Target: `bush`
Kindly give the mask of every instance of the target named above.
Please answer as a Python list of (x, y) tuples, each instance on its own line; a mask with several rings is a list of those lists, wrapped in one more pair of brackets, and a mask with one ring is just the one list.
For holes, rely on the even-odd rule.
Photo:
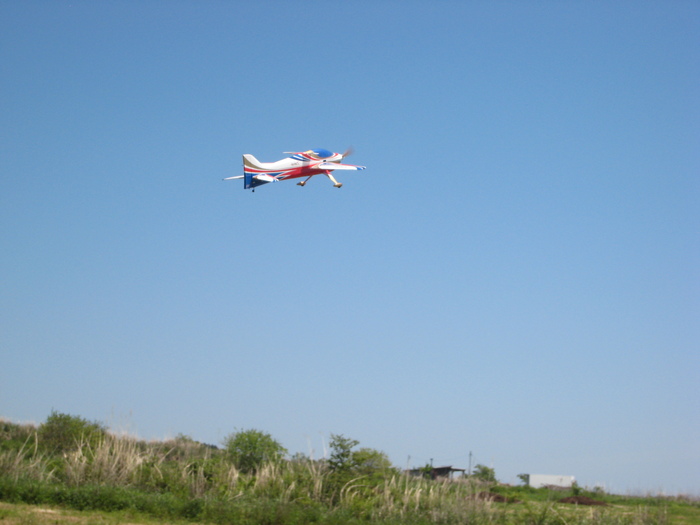
[(396, 473), (387, 455), (383, 452), (373, 449), (365, 447), (355, 450), (351, 450), (359, 444), (359, 441), (339, 435), (331, 434), (331, 442), (330, 440), (331, 454), (328, 463), (330, 470), (335, 473), (348, 473), (354, 476), (370, 476), (379, 473)]
[[(359, 441), (332, 434), (330, 459), (315, 460), (300, 454), (289, 461), (280, 461), (286, 450), (267, 434), (252, 429), (228, 436), (226, 450), (199, 443), (184, 435), (165, 442), (147, 442), (106, 434), (100, 425), (55, 412), (41, 428), (46, 441), (38, 444), (56, 451), (82, 444), (82, 448), (51, 456), (51, 465), (44, 461), (49, 454), (37, 448), (36, 431), (0, 421), (0, 501), (55, 506), (84, 510), (146, 514), (164, 523), (185, 520), (201, 523), (294, 525), (312, 523), (355, 525), (368, 522), (385, 525), (468, 524), (516, 525), (526, 523), (588, 525), (606, 523), (624, 525), (661, 525), (678, 516), (694, 523), (700, 515), (700, 504), (659, 498), (604, 497), (616, 506), (592, 509), (562, 508), (560, 492), (523, 486), (501, 486), (475, 479), (435, 480), (398, 474), (384, 453), (368, 448), (359, 448)], [(495, 478), (493, 470), (478, 464), (476, 471)], [(95, 447), (88, 442), (96, 436), (101, 439)], [(583, 489), (575, 489), (582, 496), (594, 496)], [(523, 505), (508, 505), (516, 500)]]
[(52, 411), (46, 422), (40, 426), (38, 430), (40, 446), (48, 453), (54, 455), (60, 455), (77, 450), (87, 443), (93, 449), (101, 442), (106, 433), (106, 429), (102, 424), (95, 422), (90, 422), (82, 418)]
[(278, 462), (287, 454), (287, 450), (269, 434), (255, 429), (251, 429), (231, 434), (224, 441), (225, 448), (234, 464), (239, 470), (245, 473), (253, 472), (257, 470), (265, 463), (272, 462)]
[(477, 464), (474, 469), (472, 476), (476, 479), (486, 482), (497, 482), (494, 469), (481, 464)]
[(337, 473), (348, 471), (352, 469), (354, 465), (352, 458), (353, 453), (352, 449), (359, 444), (359, 441), (349, 438), (347, 438), (342, 435), (331, 434), (330, 446), (331, 450), (331, 454), (328, 462), (330, 470)]
[(0, 451), (19, 451), (26, 447), (27, 443), (34, 440), (36, 432), (36, 428), (32, 425), (27, 424), (23, 425), (0, 419)]

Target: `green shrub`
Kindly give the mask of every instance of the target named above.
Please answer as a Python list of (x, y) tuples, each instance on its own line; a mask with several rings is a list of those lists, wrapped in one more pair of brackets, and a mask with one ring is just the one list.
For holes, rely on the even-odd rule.
[(45, 423), (40, 426), (38, 431), (40, 446), (48, 453), (54, 455), (60, 455), (77, 450), (85, 444), (89, 444), (93, 449), (103, 439), (106, 433), (106, 429), (102, 424), (95, 422), (90, 422), (82, 418), (52, 411)]
[(280, 461), (287, 454), (287, 450), (269, 434), (255, 429), (249, 430), (241, 431), (228, 435), (224, 442), (225, 448), (234, 464), (238, 469), (245, 473), (250, 473), (255, 471), (265, 463)]
[[(604, 500), (615, 505), (588, 509), (558, 502), (567, 493), (525, 486), (511, 487), (477, 479), (435, 480), (398, 474), (384, 453), (368, 448), (358, 448), (358, 441), (332, 434), (330, 460), (315, 460), (299, 454), (289, 461), (280, 460), (286, 451), (268, 434), (253, 430), (230, 435), (225, 450), (201, 444), (184, 435), (165, 442), (148, 442), (106, 434), (100, 425), (55, 412), (43, 426), (43, 438), (36, 440), (37, 430), (0, 422), (0, 501), (59, 506), (81, 510), (139, 513), (167, 523), (186, 519), (200, 523), (272, 524), (287, 525), (314, 523), (350, 525), (369, 522), (382, 525), (465, 524), (518, 525), (528, 523), (582, 525), (662, 525), (679, 516), (689, 523), (700, 522), (700, 504), (696, 501), (612, 496), (576, 488), (569, 492)], [(48, 456), (49, 442), (53, 451), (65, 450)], [(100, 441), (91, 444), (96, 435)]]
[(495, 483), (497, 481), (494, 469), (481, 464), (477, 464), (472, 475), (475, 479), (486, 482), (491, 482)]
[(32, 441), (36, 433), (36, 428), (32, 425), (23, 425), (14, 423), (0, 419), (0, 452), (5, 451), (18, 451), (23, 449), (28, 442)]

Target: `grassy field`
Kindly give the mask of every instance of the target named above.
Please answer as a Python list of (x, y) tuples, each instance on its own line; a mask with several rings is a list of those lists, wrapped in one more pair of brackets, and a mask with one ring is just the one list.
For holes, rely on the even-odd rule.
[[(661, 507), (653, 501), (649, 506), (643, 499), (629, 504), (616, 504), (604, 510), (583, 506), (573, 506), (564, 504), (533, 502), (517, 504), (514, 508), (502, 503), (496, 503), (483, 509), (483, 513), (474, 518), (467, 517), (458, 523), (503, 523), (522, 524), (557, 523), (565, 524), (574, 523), (607, 524), (642, 523), (694, 524), (700, 522), (700, 511), (689, 504), (675, 504)], [(59, 524), (124, 524), (141, 525), (208, 523), (203, 521), (156, 517), (133, 510), (110, 511), (86, 510), (80, 511), (54, 506), (0, 503), (0, 523), (9, 525), (14, 524), (34, 524), (38, 525)], [(360, 519), (350, 516), (333, 516), (329, 514), (315, 520), (296, 523), (402, 523), (401, 520), (386, 521), (382, 520)], [(419, 522), (426, 523), (453, 523), (451, 519), (436, 515)], [(281, 516), (260, 519), (257, 523), (286, 523)], [(237, 521), (227, 521), (224, 523), (240, 523)], [(498, 507), (508, 506), (506, 510)], [(417, 523), (409, 519), (408, 523)]]
[[(107, 525), (128, 524), (151, 525), (165, 523), (148, 517), (126, 512), (114, 512), (110, 513), (97, 511), (78, 511), (60, 508), (20, 504), (11, 504), (0, 502), (0, 523), (4, 525), (44, 525), (67, 524), (83, 525), (102, 524)], [(167, 521), (173, 525), (184, 524), (190, 524), (193, 522), (181, 521), (177, 522)]]
[(318, 460), (298, 455), (291, 460), (270, 453), (259, 457), (254, 454), (268, 439), (263, 433), (243, 434), (253, 444), (251, 450), (213, 447), (182, 436), (170, 441), (148, 442), (111, 435), (101, 425), (63, 414), (54, 414), (40, 427), (0, 421), (0, 523), (128, 523), (307, 524), (537, 524), (578, 525), (609, 524), (700, 524), (700, 501), (685, 497), (633, 497), (586, 491), (577, 487), (564, 491), (507, 486), (475, 479), (444, 480), (409, 476), (390, 466), (382, 453), (368, 449), (353, 450), (358, 442), (340, 437), (329, 459)]

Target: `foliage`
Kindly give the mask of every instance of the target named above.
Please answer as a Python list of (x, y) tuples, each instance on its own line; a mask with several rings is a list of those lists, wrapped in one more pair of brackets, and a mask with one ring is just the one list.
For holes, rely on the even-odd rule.
[(330, 446), (331, 450), (331, 454), (328, 463), (329, 467), (332, 472), (343, 472), (348, 471), (353, 468), (352, 454), (353, 456), (352, 449), (359, 444), (359, 441), (349, 438), (344, 437), (343, 435), (331, 434)]
[(357, 474), (366, 476), (378, 473), (387, 473), (393, 470), (391, 462), (385, 453), (371, 448), (364, 447), (352, 453), (352, 463)]
[(249, 470), (242, 470), (229, 449), (221, 449), (200, 443), (185, 435), (165, 442), (146, 442), (105, 433), (99, 441), (79, 440), (79, 448), (58, 454), (59, 447), (47, 447), (36, 429), (8, 424), (0, 427), (0, 500), (83, 510), (126, 513), (129, 523), (141, 522), (133, 516), (146, 516), (169, 523), (179, 522), (255, 524), (264, 523), (285, 525), (306, 523), (343, 524), (363, 523), (394, 524), (492, 524), (515, 525), (528, 523), (586, 525), (610, 524), (631, 525), (659, 525), (672, 522), (677, 516), (685, 523), (700, 523), (700, 502), (686, 499), (620, 497), (578, 488), (579, 496), (598, 499), (611, 506), (588, 507), (558, 503), (562, 497), (575, 495), (573, 490), (562, 492), (523, 486), (512, 487), (483, 482), (473, 478), (454, 480), (435, 480), (399, 474), (383, 452), (360, 446), (358, 441), (338, 435), (332, 435), (330, 459), (314, 460), (299, 454), (289, 461), (281, 460), (282, 448), (269, 434), (258, 433), (278, 445), (277, 453), (264, 456)]
[(235, 466), (243, 472), (248, 473), (253, 472), (260, 468), (265, 462), (278, 462), (287, 454), (287, 450), (269, 434), (255, 429), (250, 429), (231, 434), (225, 439), (224, 444), (227, 451)]
[(416, 469), (424, 479), (432, 479), (433, 477), (433, 468), (431, 464), (430, 463), (426, 463), (423, 467), (420, 467)]
[(477, 464), (474, 468), (472, 476), (476, 479), (485, 482), (497, 482), (494, 469), (481, 464)]
[(351, 450), (359, 444), (359, 441), (339, 435), (331, 434), (331, 439), (330, 443), (331, 453), (328, 463), (329, 469), (335, 473), (350, 473), (355, 476), (368, 476), (381, 472), (386, 473), (390, 471), (394, 472), (391, 462), (385, 453), (377, 450), (365, 447), (355, 450)]
[(25, 447), (27, 443), (34, 439), (36, 432), (36, 428), (31, 425), (25, 425), (13, 423), (0, 418), (0, 451), (11, 450), (17, 451)]
[(102, 424), (95, 422), (90, 422), (80, 417), (52, 411), (47, 420), (39, 429), (39, 440), (44, 450), (54, 455), (58, 455), (77, 450), (86, 442), (93, 447), (105, 436), (106, 430)]

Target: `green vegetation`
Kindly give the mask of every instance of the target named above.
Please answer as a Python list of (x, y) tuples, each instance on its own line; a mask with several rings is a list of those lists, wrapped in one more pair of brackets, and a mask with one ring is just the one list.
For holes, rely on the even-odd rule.
[(255, 472), (260, 468), (267, 463), (279, 463), (287, 453), (287, 450), (267, 433), (257, 430), (240, 431), (230, 435), (226, 438), (224, 444), (232, 462), (239, 470), (245, 473)]
[[(577, 489), (564, 492), (498, 485), (493, 469), (477, 465), (476, 476), (451, 480), (406, 475), (393, 467), (385, 454), (342, 435), (331, 435), (329, 459), (317, 460), (298, 454), (286, 460), (287, 451), (268, 434), (257, 430), (241, 430), (226, 437), (222, 449), (182, 436), (164, 442), (146, 442), (112, 435), (101, 424), (54, 412), (39, 428), (0, 420), (0, 519), (4, 523), (169, 523), (304, 524), (309, 523), (338, 524), (370, 523), (391, 524), (512, 524), (575, 525), (616, 524), (643, 525), (679, 523), (700, 525), (700, 503), (686, 498), (633, 498)], [(565, 497), (574, 498), (575, 504), (560, 502)]]
[(476, 464), (474, 470), (473, 475), (475, 478), (484, 482), (494, 483), (497, 481), (494, 469), (481, 464)]
[(78, 450), (85, 446), (94, 447), (103, 439), (106, 433), (106, 427), (96, 422), (89, 422), (79, 417), (52, 411), (46, 422), (39, 427), (38, 436), (42, 449), (53, 455), (61, 455)]

